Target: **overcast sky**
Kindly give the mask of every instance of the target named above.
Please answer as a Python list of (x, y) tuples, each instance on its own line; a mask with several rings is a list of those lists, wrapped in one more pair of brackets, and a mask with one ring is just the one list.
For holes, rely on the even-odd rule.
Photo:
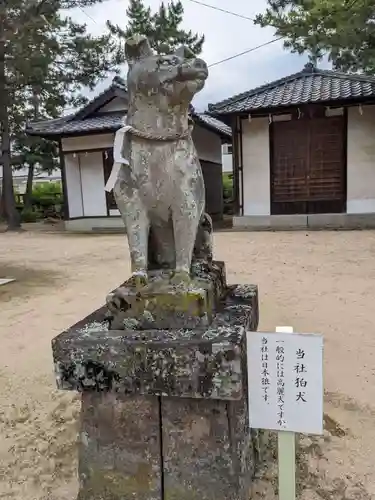
[[(213, 103), (273, 80), (301, 70), (307, 61), (307, 57), (293, 54), (283, 49), (282, 42), (275, 43), (211, 68), (209, 77), (205, 87), (195, 99), (194, 104), (199, 110), (205, 109), (208, 103)], [(185, 9), (184, 24), (186, 28), (205, 35), (206, 39), (203, 50), (202, 56), (209, 65), (213, 63), (259, 45), (272, 39), (274, 34), (272, 29), (256, 26), (250, 21), (243, 19), (196, 4), (189, 0), (182, 0)], [(127, 20), (126, 11), (129, 0), (108, 0), (102, 4), (89, 8), (85, 8), (85, 13), (79, 10), (74, 10), (74, 18), (86, 24), (89, 30), (96, 34), (105, 31), (105, 24), (107, 19), (125, 28)], [(247, 16), (252, 17), (258, 13), (263, 12), (266, 6), (266, 0), (201, 0), (205, 3)], [(145, 4), (149, 6), (154, 10), (161, 4), (161, 0), (145, 0)], [(111, 83), (111, 77), (98, 86), (96, 93), (101, 91)]]

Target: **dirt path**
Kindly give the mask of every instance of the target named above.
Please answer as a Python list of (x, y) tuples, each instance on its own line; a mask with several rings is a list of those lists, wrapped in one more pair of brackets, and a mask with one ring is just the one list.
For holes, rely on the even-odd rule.
[[(310, 233), (218, 233), (215, 237), (216, 257), (227, 261), (228, 281), (259, 283), (261, 302), (261, 329), (273, 329), (276, 325), (293, 324), (295, 330), (322, 332), (325, 336), (325, 371), (327, 430), (325, 437), (320, 439), (305, 438), (302, 443), (301, 466), (301, 480), (304, 486), (303, 500), (331, 499), (336, 500), (375, 499), (375, 472), (373, 464), (375, 453), (375, 316), (373, 312), (375, 293), (375, 232), (314, 232)], [(54, 387), (50, 341), (59, 332), (102, 304), (105, 294), (129, 274), (127, 242), (122, 236), (83, 236), (35, 232), (21, 234), (0, 234), (0, 277), (17, 277), (17, 282), (0, 288), (0, 499), (31, 500), (74, 500), (77, 489), (75, 447), (79, 403), (75, 395), (56, 391)], [(273, 470), (255, 486), (262, 492), (268, 491), (267, 500), (272, 498)]]

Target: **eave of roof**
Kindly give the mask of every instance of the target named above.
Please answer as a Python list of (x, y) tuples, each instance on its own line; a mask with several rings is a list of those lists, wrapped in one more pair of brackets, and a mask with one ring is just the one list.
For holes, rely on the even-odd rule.
[(74, 135), (78, 135), (94, 133), (100, 133), (118, 130), (122, 124), (124, 116), (124, 112), (112, 112), (108, 113), (103, 113), (80, 120), (71, 120), (71, 117), (65, 117), (65, 119), (60, 119), (59, 123), (41, 122), (31, 123), (26, 129), (28, 135), (38, 136), (46, 138), (56, 138)]
[(223, 140), (227, 140), (231, 141), (232, 136), (232, 132), (230, 127), (221, 121), (207, 113), (197, 113), (194, 111), (192, 115), (195, 120), (195, 122), (221, 135)]
[(74, 114), (74, 118), (78, 120), (87, 118), (101, 108), (106, 104), (116, 97), (120, 97), (127, 100), (127, 91), (126, 82), (120, 77), (116, 76), (112, 81), (111, 85), (88, 103)]
[[(44, 126), (46, 122), (30, 124), (33, 128), (28, 127), (26, 130), (29, 135), (38, 136), (51, 139), (55, 138), (88, 134), (110, 132), (116, 132), (122, 125), (124, 116), (124, 112), (110, 112), (77, 121), (71, 121), (67, 120), (58, 122), (53, 128)], [(193, 118), (195, 123), (217, 134), (225, 141), (231, 141), (231, 129), (221, 121), (205, 113), (194, 113)]]
[[(27, 124), (26, 131), (28, 135), (38, 136), (51, 139), (69, 136), (109, 132), (114, 132), (120, 128), (122, 124), (125, 111), (105, 112), (98, 112), (102, 107), (116, 97), (126, 97), (126, 84), (121, 78), (116, 77), (109, 88), (98, 96), (76, 113), (58, 119), (40, 122), (36, 122)], [(206, 113), (197, 113), (191, 106), (191, 114), (195, 122), (219, 135), (225, 141), (231, 141), (231, 128), (216, 118)]]
[(375, 101), (375, 78), (370, 76), (349, 74), (333, 71), (316, 69), (310, 65), (306, 65), (304, 70), (261, 86), (217, 103), (209, 105), (209, 112), (216, 116), (258, 111), (318, 102), (324, 103), (361, 100), (368, 99)]

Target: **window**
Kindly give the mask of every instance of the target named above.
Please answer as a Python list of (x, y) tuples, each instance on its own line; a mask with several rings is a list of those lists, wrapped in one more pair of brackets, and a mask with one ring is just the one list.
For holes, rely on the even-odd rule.
[(223, 154), (232, 154), (232, 144), (224, 144), (223, 147)]

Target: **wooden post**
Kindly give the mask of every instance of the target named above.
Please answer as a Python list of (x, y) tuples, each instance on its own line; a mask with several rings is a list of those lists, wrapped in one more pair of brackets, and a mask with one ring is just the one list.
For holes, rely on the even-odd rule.
[[(278, 431), (278, 468), (279, 476), (278, 480), (279, 490), (279, 500), (295, 500), (296, 496), (296, 466), (295, 437), (295, 433), (287, 431)], [(282, 333), (293, 333), (293, 327), (277, 327), (275, 332)]]

